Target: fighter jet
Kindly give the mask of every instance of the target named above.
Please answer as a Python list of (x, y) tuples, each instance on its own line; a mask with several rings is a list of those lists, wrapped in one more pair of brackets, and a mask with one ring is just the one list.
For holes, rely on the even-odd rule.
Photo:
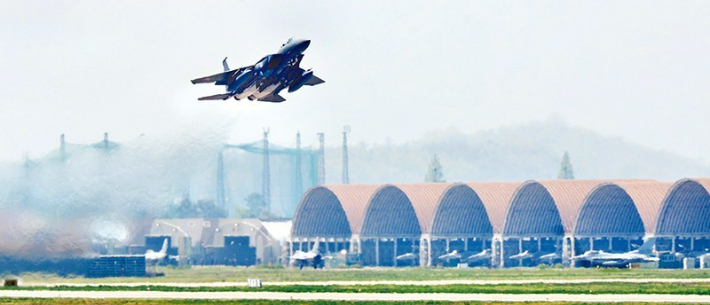
[(459, 254), (457, 250), (453, 250), (452, 252), (439, 256), (438, 259), (443, 260), (448, 260), (459, 259), (461, 258), (461, 254)]
[(400, 261), (401, 260), (414, 260), (418, 258), (418, 254), (414, 253), (405, 253), (407, 254), (403, 254), (396, 257), (396, 260)]
[(526, 251), (510, 256), (509, 255), (509, 259), (525, 259), (534, 257), (534, 255), (530, 253), (529, 252), (527, 249)]
[(556, 252), (552, 252), (552, 253), (545, 254), (540, 256), (539, 259), (543, 261), (553, 262), (554, 261), (562, 258), (560, 253)]
[(614, 267), (623, 268), (628, 267), (630, 263), (647, 262), (655, 262), (659, 261), (659, 258), (650, 256), (652, 248), (655, 243), (655, 238), (649, 238), (643, 245), (636, 250), (624, 253), (609, 253), (602, 251), (590, 250), (581, 255), (572, 257), (573, 260), (587, 261), (591, 264), (603, 267)]
[(492, 251), (490, 249), (486, 249), (478, 253), (471, 255), (467, 257), (467, 261), (472, 262), (491, 258)]
[(164, 242), (160, 251), (159, 252), (155, 252), (149, 248), (145, 254), (145, 257), (146, 261), (155, 262), (160, 262), (165, 259), (165, 258), (167, 254), (168, 242), (168, 241), (167, 237), (164, 241)]
[(314, 269), (323, 268), (323, 258), (319, 251), (319, 240), (317, 239), (310, 251), (306, 252), (301, 251), (297, 251), (292, 255), (290, 264), (293, 266), (299, 265), (299, 269), (303, 269), (303, 267), (308, 265), (313, 266)]
[(192, 80), (192, 84), (205, 83), (212, 83), (226, 87), (226, 93), (197, 98), (201, 100), (226, 100), (232, 97), (237, 100), (244, 99), (278, 103), (286, 100), (278, 94), (284, 89), (288, 88), (288, 92), (296, 91), (305, 85), (312, 86), (325, 82), (313, 74), (312, 69), (304, 70), (299, 66), (303, 57), (303, 52), (310, 46), (310, 40), (295, 40), (291, 38), (281, 46), (277, 53), (265, 56), (254, 65), (234, 69), (230, 69), (226, 58), (222, 61), (224, 72)]

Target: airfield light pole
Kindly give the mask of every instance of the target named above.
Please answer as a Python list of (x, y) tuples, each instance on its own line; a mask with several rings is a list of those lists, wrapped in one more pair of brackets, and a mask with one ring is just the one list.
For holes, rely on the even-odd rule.
[(264, 128), (263, 137), (263, 173), (262, 192), (262, 196), (264, 200), (266, 207), (265, 205), (266, 216), (270, 215), (271, 211), (270, 181), (270, 175), (269, 152), (269, 143), (268, 138), (269, 132), (269, 128)]
[(65, 138), (65, 134), (61, 134), (60, 137), (60, 159), (63, 160), (66, 158), (66, 151)]
[(302, 165), (301, 138), (300, 131), (298, 131), (296, 135), (296, 139), (295, 174), (295, 184), (294, 188), (296, 196), (299, 197), (295, 200), (297, 201), (303, 191), (302, 172)]
[(344, 126), (343, 137), (343, 164), (342, 183), (345, 184), (349, 184), (349, 160), (348, 155), (347, 136), (349, 132), (350, 134), (351, 129), (349, 125), (345, 125), (347, 126)]
[(325, 152), (324, 145), (324, 133), (321, 132), (321, 133), (316, 134), (318, 135), (319, 145), (319, 149), (318, 170), (318, 184), (323, 185), (321, 184), (325, 184), (325, 167), (324, 150)]
[(222, 148), (218, 153), (217, 168), (217, 184), (216, 188), (217, 194), (217, 203), (219, 207), (226, 211), (225, 179), (224, 158), (224, 152)]

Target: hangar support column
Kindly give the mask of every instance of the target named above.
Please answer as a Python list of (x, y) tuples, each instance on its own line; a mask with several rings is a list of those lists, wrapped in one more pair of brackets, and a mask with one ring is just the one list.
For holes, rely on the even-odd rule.
[(380, 239), (378, 236), (375, 240), (375, 252), (376, 252), (375, 256), (376, 266), (380, 266), (380, 249), (379, 245)]

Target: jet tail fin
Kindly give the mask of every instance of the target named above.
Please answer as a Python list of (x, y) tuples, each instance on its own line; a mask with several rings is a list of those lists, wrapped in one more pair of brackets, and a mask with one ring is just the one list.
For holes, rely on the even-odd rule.
[(223, 67), (225, 72), (230, 71), (230, 69), (227, 62), (227, 57), (225, 57), (222, 63)]
[(645, 240), (643, 245), (636, 250), (636, 251), (641, 254), (650, 254), (652, 251), (653, 247), (655, 244), (656, 237), (651, 237), (646, 240)]
[(318, 238), (316, 238), (316, 240), (313, 245), (313, 248), (308, 252), (314, 253), (318, 253), (319, 251), (319, 247), (320, 239)]
[(166, 238), (165, 237), (164, 242), (160, 251), (161, 254), (167, 253), (168, 243), (168, 239)]
[(210, 100), (225, 100), (229, 99), (232, 95), (229, 93), (223, 93), (225, 94), (220, 94), (209, 96), (202, 97), (198, 98), (199, 101)]

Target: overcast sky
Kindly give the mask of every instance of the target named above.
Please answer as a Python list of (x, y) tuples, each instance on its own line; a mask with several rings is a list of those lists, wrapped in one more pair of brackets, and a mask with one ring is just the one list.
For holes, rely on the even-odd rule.
[[(130, 141), (142, 134), (162, 135), (189, 128), (207, 128), (216, 122), (234, 121), (233, 142), (257, 141), (262, 127), (270, 126), (274, 142), (292, 146), (295, 131), (302, 130), (305, 144), (315, 143), (317, 131), (325, 131), (328, 144), (338, 144), (343, 124), (352, 125), (352, 140), (374, 143), (411, 141), (430, 131), (454, 127), (466, 133), (559, 116), (571, 124), (654, 148), (673, 152), (710, 163), (710, 2), (674, 1), (505, 2), (441, 1), (282, 1), (0, 1), (0, 160), (19, 160), (25, 152), (36, 158), (57, 147), (59, 133), (66, 133), (68, 142), (98, 142), (105, 130), (116, 141)], [(327, 83), (282, 95), (288, 100), (281, 104), (259, 104), (247, 101), (197, 102), (196, 97), (221, 93), (223, 87), (190, 84), (189, 79), (221, 72), (221, 59), (228, 55), (231, 67), (250, 65), (275, 50), (291, 36), (313, 40), (301, 66), (312, 69)]]

